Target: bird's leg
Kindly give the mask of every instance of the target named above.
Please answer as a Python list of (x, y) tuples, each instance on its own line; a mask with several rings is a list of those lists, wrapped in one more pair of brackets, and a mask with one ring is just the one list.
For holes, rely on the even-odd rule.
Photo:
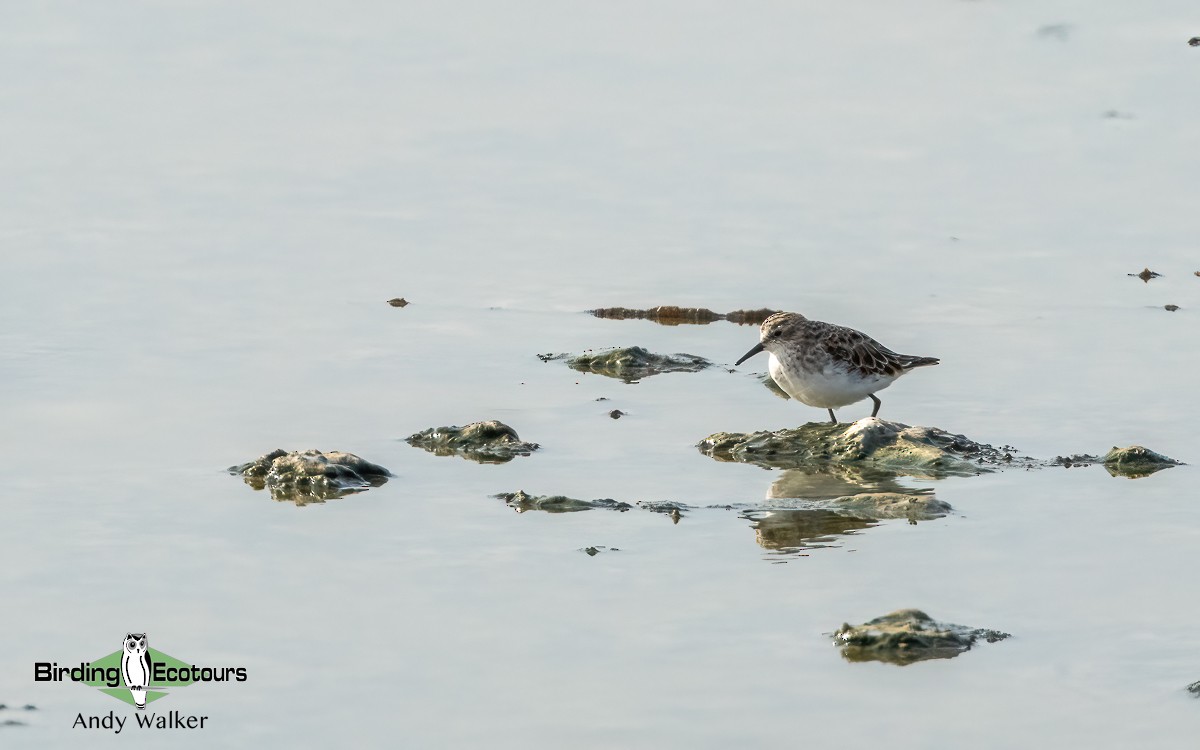
[(832, 424), (836, 424), (838, 423), (835, 416), (832, 408), (829, 408), (828, 411), (830, 418)]
[(874, 401), (874, 408), (872, 412), (871, 417), (876, 417), (881, 406), (881, 401), (873, 394), (869, 394), (871, 399)]

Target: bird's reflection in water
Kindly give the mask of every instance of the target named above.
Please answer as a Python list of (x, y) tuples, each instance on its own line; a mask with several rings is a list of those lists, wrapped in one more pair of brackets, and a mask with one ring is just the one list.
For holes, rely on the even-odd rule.
[(824, 547), (836, 546), (837, 537), (851, 534), (859, 530), (878, 525), (879, 521), (826, 509), (797, 510), (792, 508), (779, 510), (747, 511), (742, 515), (751, 521), (757, 543), (766, 550), (777, 553), (788, 554)]
[(810, 501), (825, 500), (869, 493), (923, 494), (922, 492), (902, 485), (898, 482), (899, 473), (873, 468), (864, 468), (842, 465), (827, 465), (821, 467), (789, 469), (781, 471), (766, 493), (767, 500), (793, 500)]
[(794, 555), (806, 550), (840, 546), (839, 538), (879, 525), (883, 519), (906, 518), (910, 523), (944, 516), (950, 509), (935, 499), (931, 488), (917, 489), (901, 485), (895, 472), (842, 465), (823, 466), (782, 470), (770, 486), (762, 507), (745, 510), (741, 516), (750, 521), (757, 543), (764, 549), (779, 555)]

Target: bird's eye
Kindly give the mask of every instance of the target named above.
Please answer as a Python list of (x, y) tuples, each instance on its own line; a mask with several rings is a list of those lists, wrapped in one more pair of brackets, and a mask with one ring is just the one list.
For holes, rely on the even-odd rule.
[(776, 338), (780, 337), (782, 333), (781, 329), (777, 329), (773, 331), (771, 335)]

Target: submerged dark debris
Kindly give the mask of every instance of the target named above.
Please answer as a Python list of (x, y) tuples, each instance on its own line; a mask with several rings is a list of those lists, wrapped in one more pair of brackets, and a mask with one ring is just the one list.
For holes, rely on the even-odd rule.
[(257, 490), (268, 489), (273, 499), (283, 502), (293, 502), (298, 506), (324, 502), (328, 499), (342, 497), (384, 484), (392, 474), (387, 469), (350, 453), (313, 450), (290, 452), (279, 449), (244, 464), (229, 467), (229, 473), (242, 476), (246, 484)]
[(845, 623), (833, 635), (835, 645), (841, 648), (842, 657), (851, 662), (877, 661), (903, 666), (924, 660), (953, 658), (968, 650), (980, 639), (992, 643), (1011, 637), (1008, 633), (938, 622), (919, 609), (902, 609), (879, 617), (857, 626)]
[(757, 325), (777, 311), (768, 309), (748, 310), (738, 310), (728, 313), (718, 313), (706, 308), (701, 308), (670, 306), (659, 306), (646, 309), (635, 309), (620, 307), (598, 308), (587, 312), (599, 318), (612, 319), (644, 319), (664, 325), (699, 324), (704, 325), (717, 321), (723, 320), (742, 325)]
[(405, 439), (409, 444), (440, 456), (457, 455), (476, 462), (494, 464), (505, 463), (519, 456), (528, 456), (539, 448), (539, 444), (522, 441), (513, 428), (497, 420), (487, 420), (468, 424), (464, 426), (448, 426), (426, 429)]

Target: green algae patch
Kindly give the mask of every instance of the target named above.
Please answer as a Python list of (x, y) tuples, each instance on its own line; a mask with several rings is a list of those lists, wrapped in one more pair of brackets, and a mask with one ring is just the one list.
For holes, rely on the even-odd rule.
[(241, 476), (246, 483), (256, 490), (268, 489), (274, 500), (294, 503), (298, 506), (324, 502), (328, 499), (344, 497), (385, 483), (391, 475), (387, 469), (350, 453), (313, 450), (289, 452), (279, 449), (244, 464), (229, 467), (229, 473)]
[(841, 648), (842, 657), (851, 662), (878, 661), (903, 666), (924, 660), (954, 658), (981, 640), (991, 643), (1010, 638), (1009, 634), (998, 631), (937, 622), (919, 609), (903, 609), (881, 616), (857, 626), (843, 624), (833, 635), (835, 645)]
[(538, 355), (544, 362), (565, 359), (567, 365), (577, 371), (619, 379), (627, 383), (633, 383), (650, 376), (671, 372), (696, 372), (713, 366), (712, 362), (700, 356), (688, 354), (660, 354), (651, 352), (640, 346), (600, 350), (590, 350), (578, 355)]
[(862, 464), (914, 476), (938, 477), (952, 475), (975, 475), (1012, 462), (1015, 458), (1008, 451), (972, 441), (963, 436), (928, 427), (915, 427), (873, 418), (866, 418), (854, 423), (809, 423), (796, 428), (748, 433), (718, 432), (704, 439), (697, 446), (701, 452), (717, 460), (751, 463), (768, 468), (796, 468), (824, 464)]
[(522, 441), (513, 428), (497, 420), (489, 420), (471, 423), (462, 427), (454, 426), (431, 428), (405, 438), (409, 444), (440, 456), (457, 455), (476, 462), (494, 464), (505, 463), (519, 456), (528, 456), (539, 448), (539, 444)]

